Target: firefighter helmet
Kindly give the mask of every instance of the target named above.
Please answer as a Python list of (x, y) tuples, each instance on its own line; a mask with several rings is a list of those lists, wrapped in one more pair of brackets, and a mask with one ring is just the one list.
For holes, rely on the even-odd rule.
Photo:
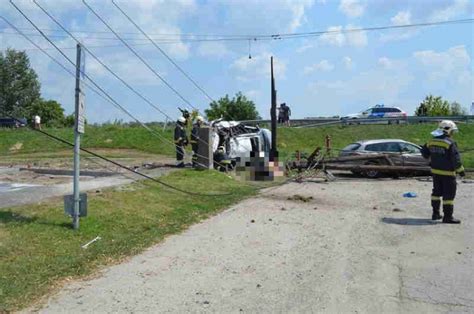
[(181, 116), (181, 117), (178, 118), (177, 122), (182, 123), (182, 124), (186, 123), (186, 119), (185, 118)]
[(458, 131), (457, 125), (452, 121), (450, 120), (444, 120), (439, 123), (438, 128), (444, 132), (444, 133), (449, 135)]

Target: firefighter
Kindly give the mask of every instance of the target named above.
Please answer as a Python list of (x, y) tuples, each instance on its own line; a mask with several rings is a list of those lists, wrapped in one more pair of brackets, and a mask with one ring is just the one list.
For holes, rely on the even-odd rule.
[(222, 172), (227, 172), (227, 171), (232, 169), (232, 164), (230, 159), (228, 155), (225, 151), (225, 150), (224, 146), (219, 146), (217, 150), (214, 154), (214, 168)]
[(184, 167), (184, 157), (185, 151), (184, 147), (188, 144), (188, 141), (185, 128), (186, 120), (184, 117), (179, 117), (176, 123), (176, 126), (174, 132), (174, 142), (176, 146), (176, 166), (180, 168)]
[[(465, 176), (465, 172), (461, 162), (461, 158), (456, 144), (452, 138), (453, 134), (459, 130), (453, 121), (445, 120), (439, 123), (438, 129), (432, 132), (433, 138), (426, 143), (422, 148), (422, 154), (424, 158), (430, 158), (430, 164), (433, 180), (433, 187), (431, 199), (431, 203), (433, 211), (432, 220), (438, 220), (442, 218), (443, 223), (459, 224), (460, 220), (453, 218), (454, 200), (456, 192), (456, 173), (463, 177)], [(443, 204), (444, 217), (440, 216), (440, 211), (441, 199)]]
[(194, 168), (197, 167), (198, 152), (199, 136), (199, 130), (200, 128), (204, 122), (204, 118), (201, 116), (197, 116), (196, 118), (196, 122), (193, 124), (193, 128), (192, 128), (190, 141), (193, 153), (192, 159), (192, 163)]

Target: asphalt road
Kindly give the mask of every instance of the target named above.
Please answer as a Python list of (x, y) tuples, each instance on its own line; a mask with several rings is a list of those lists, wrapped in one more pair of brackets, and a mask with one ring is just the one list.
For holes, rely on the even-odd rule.
[[(266, 190), (257, 197), (243, 201), (222, 213), (190, 228), (181, 234), (174, 236), (121, 264), (104, 269), (93, 279), (68, 284), (58, 293), (29, 311), (39, 310), (45, 313), (74, 312), (103, 312), (114, 313), (137, 312), (182, 313), (186, 312), (241, 313), (445, 313), (474, 313), (473, 212), (474, 184), (460, 184), (455, 206), (455, 216), (463, 220), (461, 225), (434, 224), (430, 219), (430, 182), (388, 179), (384, 180), (339, 181), (327, 183), (293, 183)], [(403, 198), (402, 193), (417, 192), (418, 198)], [(292, 199), (296, 193), (306, 197), (306, 201)]]

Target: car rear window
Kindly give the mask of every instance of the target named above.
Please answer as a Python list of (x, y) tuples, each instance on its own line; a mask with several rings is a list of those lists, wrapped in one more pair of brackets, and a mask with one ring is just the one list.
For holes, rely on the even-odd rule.
[(361, 145), (357, 143), (354, 143), (350, 144), (343, 149), (345, 151), (353, 151), (358, 149)]

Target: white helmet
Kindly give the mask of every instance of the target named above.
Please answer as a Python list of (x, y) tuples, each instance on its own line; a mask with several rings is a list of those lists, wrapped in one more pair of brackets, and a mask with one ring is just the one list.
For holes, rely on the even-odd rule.
[(456, 132), (458, 132), (458, 130), (457, 126), (453, 121), (449, 120), (444, 120), (440, 122), (438, 126), (439, 129), (443, 130), (444, 133), (449, 134)]
[(204, 122), (204, 118), (201, 116), (199, 114), (196, 118), (196, 121), (200, 122)]
[(185, 122), (186, 124), (186, 119), (185, 118), (181, 116), (182, 117), (179, 117), (177, 121), (184, 124)]

